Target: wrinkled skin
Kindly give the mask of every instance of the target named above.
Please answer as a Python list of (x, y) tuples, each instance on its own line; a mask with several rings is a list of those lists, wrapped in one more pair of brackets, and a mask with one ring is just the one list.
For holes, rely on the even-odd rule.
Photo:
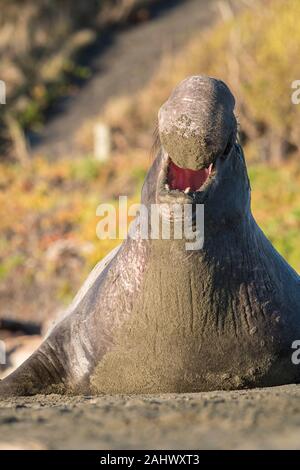
[(208, 166), (210, 162), (214, 161), (226, 152), (226, 147), (234, 143), (237, 125), (234, 113), (235, 99), (226, 84), (220, 80), (202, 76), (193, 76), (186, 79), (175, 88), (169, 98), (160, 109), (158, 115), (160, 140), (166, 151), (172, 156), (172, 160), (180, 166), (196, 170)]
[[(198, 164), (185, 166), (185, 149), (188, 162), (192, 153), (188, 132), (182, 137), (180, 158), (173, 157), (179, 166), (193, 169), (214, 163), (213, 171), (198, 192), (186, 192), (166, 189), (169, 163), (173, 159), (167, 142), (160, 150), (144, 182), (141, 201), (148, 207), (153, 203), (205, 204), (205, 241), (202, 249), (187, 252), (184, 240), (146, 240), (129, 238), (107, 259), (99, 265), (64, 317), (50, 333), (39, 349), (21, 366), (0, 384), (0, 395), (25, 395), (39, 393), (138, 393), (181, 392), (277, 385), (299, 381), (299, 367), (291, 362), (293, 340), (300, 339), (300, 280), (297, 274), (274, 249), (255, 222), (250, 210), (250, 187), (243, 152), (235, 140), (236, 127), (233, 111), (234, 102), (226, 98), (230, 92), (224, 84), (215, 80), (204, 87), (204, 94), (221, 85), (223, 92), (216, 94), (221, 115), (216, 122), (212, 109), (199, 107), (201, 125), (211, 129), (211, 141), (222, 135), (222, 142), (214, 143), (213, 149), (199, 148)], [(180, 97), (196, 99), (195, 107), (201, 98), (201, 89), (194, 93), (194, 86), (198, 87), (199, 77), (192, 77), (181, 84)], [(168, 109), (172, 109), (172, 99), (168, 103)], [(206, 160), (205, 151), (211, 156)], [(213, 79), (200, 77), (206, 81)]]

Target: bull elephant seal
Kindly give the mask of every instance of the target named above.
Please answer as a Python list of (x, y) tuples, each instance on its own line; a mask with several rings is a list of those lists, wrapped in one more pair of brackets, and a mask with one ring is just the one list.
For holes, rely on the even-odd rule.
[(161, 147), (143, 185), (141, 201), (147, 207), (154, 203), (189, 205), (195, 210), (198, 204), (205, 204), (205, 242), (201, 249), (187, 251), (185, 238), (145, 239), (137, 233), (136, 237), (129, 236), (122, 245), (96, 267), (67, 313), (54, 328), (36, 352), (0, 385), (1, 395), (24, 395), (40, 393), (133, 393), (190, 392), (286, 384), (299, 381), (299, 370), (291, 361), (293, 340), (300, 339), (300, 280), (298, 275), (275, 250), (255, 222), (250, 210), (250, 187), (243, 153), (236, 136), (235, 101), (228, 87), (220, 80), (193, 75), (180, 83), (159, 111), (159, 132)]

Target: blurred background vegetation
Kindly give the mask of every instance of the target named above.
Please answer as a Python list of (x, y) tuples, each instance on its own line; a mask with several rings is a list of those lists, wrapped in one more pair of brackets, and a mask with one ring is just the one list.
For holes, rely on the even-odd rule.
[[(66, 154), (53, 158), (41, 154), (32, 156), (27, 148), (26, 135), (47, 125), (47, 113), (58, 98), (72, 92), (77, 80), (87, 80), (92, 71), (79, 60), (85, 50), (108, 28), (129, 23), (131, 28), (140, 27), (140, 22), (152, 21), (147, 8), (156, 1), (125, 0), (61, 1), (0, 0), (1, 7), (0, 51), (1, 55), (0, 78), (7, 83), (7, 105), (1, 105), (0, 132), (0, 315), (43, 320), (67, 304), (95, 263), (117, 244), (118, 240), (108, 241), (98, 240), (96, 236), (96, 206), (103, 201), (111, 201), (116, 204), (119, 195), (128, 195), (132, 201), (138, 201), (140, 188), (151, 161), (151, 151), (157, 111), (175, 85), (189, 74), (207, 74), (223, 79), (231, 88), (236, 97), (240, 134), (248, 162), (252, 188), (253, 211), (260, 225), (279, 251), (296, 270), (300, 271), (299, 231), (300, 227), (300, 160), (300, 107), (291, 103), (291, 83), (300, 77), (300, 2), (296, 0), (261, 0), (245, 2), (236, 10), (230, 1), (215, 2), (219, 10), (211, 27), (193, 32), (188, 42), (178, 51), (165, 53), (145, 86), (133, 93), (109, 99), (99, 114), (79, 124), (76, 135), (77, 155)], [(111, 130), (112, 148), (108, 161), (100, 163), (93, 155), (93, 129), (96, 122), (105, 123)]]

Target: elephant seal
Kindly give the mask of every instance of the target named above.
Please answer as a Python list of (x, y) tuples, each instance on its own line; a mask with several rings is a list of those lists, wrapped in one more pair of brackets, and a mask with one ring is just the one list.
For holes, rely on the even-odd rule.
[(186, 250), (186, 239), (143, 238), (137, 228), (136, 237), (130, 236), (116, 250), (97, 266), (67, 312), (32, 356), (0, 384), (0, 395), (30, 395), (38, 393), (127, 393), (189, 392), (277, 385), (299, 381), (299, 369), (291, 362), (292, 342), (300, 337), (300, 280), (298, 275), (276, 251), (255, 222), (250, 207), (250, 187), (243, 151), (237, 140), (237, 128), (234, 113), (235, 100), (229, 89), (222, 81), (207, 77), (192, 76), (180, 83), (159, 111), (159, 134), (161, 146), (143, 185), (141, 201), (147, 208), (152, 204), (173, 205), (190, 205), (194, 210), (200, 204), (204, 204), (205, 237), (202, 249)]

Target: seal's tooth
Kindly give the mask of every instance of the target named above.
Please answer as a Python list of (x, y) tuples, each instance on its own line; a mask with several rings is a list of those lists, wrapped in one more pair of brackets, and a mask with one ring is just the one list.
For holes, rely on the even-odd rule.
[(190, 186), (189, 188), (188, 186), (184, 191), (185, 194), (188, 194), (191, 190)]
[(168, 192), (170, 189), (170, 188), (168, 184), (165, 184), (165, 188)]
[(209, 176), (212, 172), (213, 167), (213, 163), (211, 163), (208, 168), (208, 174)]

